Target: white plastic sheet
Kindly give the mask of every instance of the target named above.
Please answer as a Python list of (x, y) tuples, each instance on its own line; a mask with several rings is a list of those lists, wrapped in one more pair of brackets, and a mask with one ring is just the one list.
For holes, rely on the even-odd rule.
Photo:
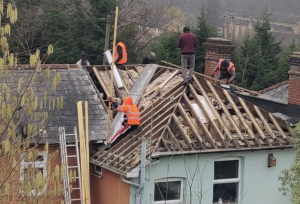
[[(116, 82), (119, 89), (124, 88), (122, 82), (121, 78), (117, 69), (115, 65), (114, 65), (112, 69), (113, 71), (114, 78)], [(110, 51), (108, 50), (104, 53), (106, 56), (107, 60), (110, 65), (112, 61), (112, 55)]]

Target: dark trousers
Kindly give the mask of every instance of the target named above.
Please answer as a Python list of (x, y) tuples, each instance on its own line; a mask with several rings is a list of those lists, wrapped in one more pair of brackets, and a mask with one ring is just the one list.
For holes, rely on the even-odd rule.
[(130, 125), (128, 124), (124, 126), (112, 137), (110, 139), (108, 142), (109, 143), (112, 145), (114, 143), (116, 144), (117, 143), (130, 133), (136, 129), (137, 129), (138, 125)]
[[(222, 73), (216, 77), (218, 78), (216, 79), (220, 80), (225, 79), (229, 80), (231, 77), (231, 75), (229, 74), (222, 74)], [(232, 86), (230, 86), (230, 89), (231, 93), (235, 93), (235, 88)], [(235, 80), (232, 80), (230, 84), (234, 84), (233, 85), (235, 84)], [(220, 82), (216, 82), (217, 85), (220, 86)]]

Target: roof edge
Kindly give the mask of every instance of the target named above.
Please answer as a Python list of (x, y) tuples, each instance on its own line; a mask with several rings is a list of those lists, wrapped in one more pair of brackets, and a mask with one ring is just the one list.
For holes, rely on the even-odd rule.
[(213, 150), (195, 151), (176, 152), (156, 152), (152, 154), (151, 158), (157, 158), (169, 156), (178, 156), (182, 155), (199, 154), (218, 153), (236, 152), (249, 151), (260, 151), (264, 150), (285, 149), (292, 149), (293, 147), (293, 145), (286, 145), (288, 146), (264, 147), (253, 148), (237, 149), (227, 149)]

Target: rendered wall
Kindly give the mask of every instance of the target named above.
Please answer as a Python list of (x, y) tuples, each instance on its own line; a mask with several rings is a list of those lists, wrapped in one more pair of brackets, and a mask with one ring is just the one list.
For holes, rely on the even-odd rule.
[[(159, 163), (155, 164), (148, 168), (146, 176), (146, 184), (143, 199), (143, 204), (153, 204), (154, 182), (157, 179), (168, 177), (182, 177), (186, 178), (185, 187), (185, 203), (194, 204), (212, 204), (213, 194), (214, 166), (214, 160), (224, 157), (238, 157), (242, 158), (241, 163), (241, 168), (242, 172), (241, 179), (241, 192), (239, 204), (265, 204), (269, 203), (276, 204), (290, 204), (290, 197), (283, 196), (279, 191), (280, 183), (278, 180), (278, 176), (284, 168), (288, 168), (293, 161), (294, 154), (294, 150), (274, 150), (270, 151), (243, 152), (235, 153), (213, 154), (204, 154), (198, 155), (199, 159), (198, 165), (199, 167), (197, 170), (197, 162), (198, 160), (196, 155), (186, 156), (177, 156), (160, 158)], [(277, 163), (276, 167), (267, 168), (267, 159), (269, 153), (273, 153), (273, 156), (277, 159)], [(194, 180), (190, 178), (195, 174)], [(202, 196), (201, 203), (200, 200), (200, 196)], [(132, 195), (134, 191), (132, 187)], [(189, 197), (191, 191), (191, 199)]]

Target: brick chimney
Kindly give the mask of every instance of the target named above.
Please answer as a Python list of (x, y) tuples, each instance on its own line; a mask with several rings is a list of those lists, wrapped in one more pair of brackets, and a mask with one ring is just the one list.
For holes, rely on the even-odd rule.
[(235, 47), (230, 40), (223, 38), (208, 38), (204, 44), (203, 42), (203, 46), (206, 53), (205, 58), (205, 65), (204, 74), (209, 76), (212, 74), (211, 73), (216, 66), (218, 62), (219, 59), (222, 58), (230, 59), (231, 54), (235, 48)]
[(289, 90), (288, 102), (289, 104), (293, 104), (300, 105), (300, 52), (294, 52), (289, 56), (288, 60), (290, 65), (289, 76)]

